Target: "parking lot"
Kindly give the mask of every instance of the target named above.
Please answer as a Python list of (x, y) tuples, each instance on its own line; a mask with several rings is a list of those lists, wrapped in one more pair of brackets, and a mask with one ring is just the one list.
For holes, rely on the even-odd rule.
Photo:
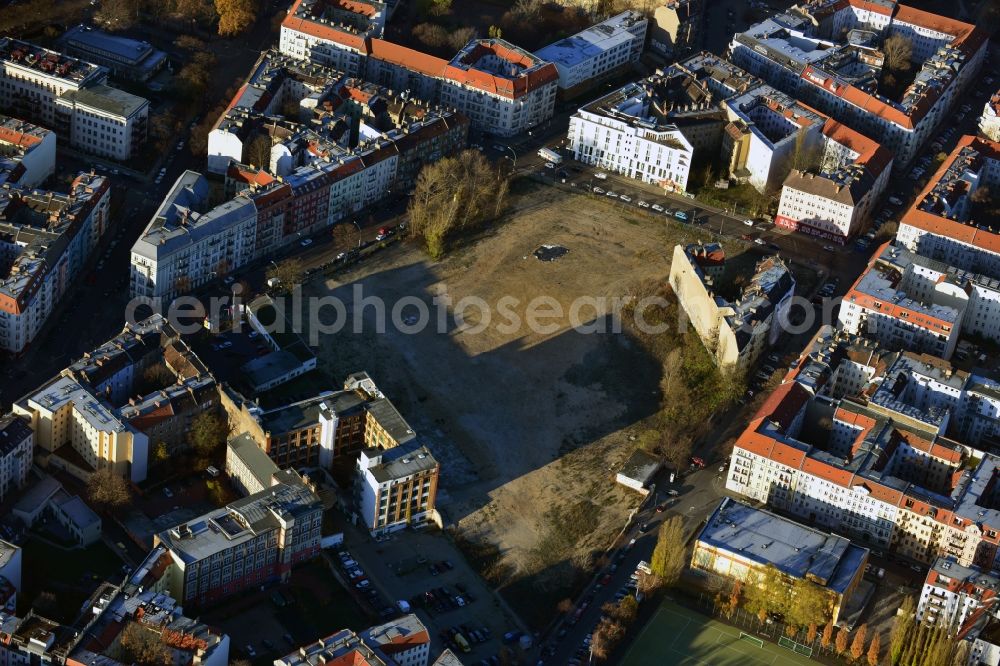
[(359, 630), (371, 625), (376, 620), (352, 600), (329, 570), (323, 557), (295, 568), (288, 583), (257, 589), (237, 596), (201, 614), (201, 620), (225, 630), (232, 640), (231, 655), (250, 659), (257, 663), (272, 663), (274, 659), (344, 628)]
[[(360, 570), (364, 579), (371, 581), (363, 593), (376, 604), (383, 620), (398, 613), (401, 608), (417, 614), (427, 627), (432, 637), (432, 655), (450, 647), (467, 664), (500, 664), (502, 649), (513, 650), (521, 634), (511, 617), (493, 592), (467, 564), (454, 544), (440, 533), (403, 531), (378, 542), (361, 533), (347, 534), (348, 540), (334, 557), (345, 571)], [(348, 566), (343, 565), (344, 557), (351, 557)], [(353, 583), (361, 578), (355, 573)]]

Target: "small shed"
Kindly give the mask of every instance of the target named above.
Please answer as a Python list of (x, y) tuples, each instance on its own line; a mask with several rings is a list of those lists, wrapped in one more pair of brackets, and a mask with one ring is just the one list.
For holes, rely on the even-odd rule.
[(616, 475), (616, 482), (646, 495), (649, 491), (647, 487), (652, 479), (662, 466), (662, 462), (656, 457), (642, 450), (636, 450), (626, 461)]

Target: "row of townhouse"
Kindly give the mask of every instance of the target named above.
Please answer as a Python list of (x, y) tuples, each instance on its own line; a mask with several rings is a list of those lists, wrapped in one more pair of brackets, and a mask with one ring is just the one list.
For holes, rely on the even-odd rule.
[(864, 333), (887, 348), (931, 353), (948, 361), (954, 354), (961, 336), (970, 334), (993, 340), (1000, 339), (1000, 280), (981, 274), (968, 272), (928, 258), (887, 242), (874, 254), (867, 268), (844, 296), (838, 317), (843, 328), (852, 333)]
[(823, 126), (824, 148), (818, 165), (792, 170), (782, 185), (780, 200), (775, 220), (776, 225), (843, 244), (863, 229), (887, 187), (893, 162), (892, 155), (888, 149), (834, 120), (828, 119)]
[[(829, 1), (803, 5), (769, 18), (734, 36), (729, 48), (732, 61), (744, 69), (881, 144), (892, 152), (895, 171), (907, 168), (979, 72), (985, 58), (988, 42), (982, 28), (886, 0)], [(880, 73), (885, 64), (881, 45), (886, 38), (899, 35), (912, 41), (914, 60), (921, 65), (912, 84), (894, 101), (878, 91)]]
[(166, 585), (166, 557), (161, 548), (155, 550), (121, 584), (101, 583), (83, 604), (77, 616), (71, 622), (61, 623), (38, 614), (33, 609), (23, 616), (0, 612), (3, 639), (0, 643), (0, 661), (6, 664), (57, 664), (67, 666), (125, 666), (135, 661), (135, 646), (127, 644), (129, 630), (139, 628), (146, 647), (161, 653), (164, 659), (176, 666), (226, 666), (229, 662), (230, 637), (218, 629), (185, 615), (180, 602), (170, 595)]
[(0, 108), (11, 111), (14, 115), (37, 122), (63, 136), (67, 144), (89, 153), (118, 160), (126, 160), (135, 156), (147, 137), (149, 102), (145, 99), (107, 85), (108, 72), (106, 68), (11, 38), (0, 38)]
[(927, 564), (940, 555), (950, 555), (965, 566), (994, 567), (1000, 544), (1000, 503), (995, 492), (1000, 475), (1000, 458), (975, 449), (964, 439), (979, 437), (995, 439), (998, 427), (996, 394), (992, 394), (993, 414), (988, 431), (969, 432), (967, 391), (981, 392), (982, 378), (972, 381), (935, 357), (886, 353), (843, 332), (826, 328), (820, 331), (811, 349), (761, 408), (736, 443), (727, 476), (726, 488), (812, 524), (841, 533), (875, 549), (886, 549)]
[(449, 61), (383, 39), (385, 22), (392, 10), (375, 2), (355, 2), (345, 5), (324, 0), (295, 0), (282, 24), (279, 43), (280, 51), (294, 57), (307, 59), (397, 91), (409, 91), (416, 96), (456, 110), (469, 118), (474, 127), (503, 137), (522, 133), (552, 117), (560, 78), (557, 66), (501, 39), (473, 39)]
[(109, 226), (110, 185), (106, 178), (89, 173), (81, 173), (73, 180), (68, 194), (26, 189), (10, 183), (0, 184), (0, 350), (16, 354), (23, 352), (37, 335), (60, 300), (79, 277), (91, 253)]
[(348, 629), (344, 629), (308, 644), (274, 661), (275, 666), (312, 666), (318, 664), (352, 664), (356, 666), (428, 666), (431, 640), (429, 632), (416, 615), (408, 614), (385, 623), (357, 632)]
[[(465, 145), (469, 124), (464, 116), (391, 93), (380, 87), (354, 80), (325, 82), (328, 72), (309, 70), (319, 88), (329, 97), (306, 111), (321, 127), (292, 122), (281, 124), (254, 110), (256, 96), (247, 93), (269, 88), (279, 77), (295, 90), (288, 99), (299, 99), (308, 89), (288, 83), (293, 78), (273, 75), (278, 70), (287, 71), (290, 65), (270, 54), (262, 61), (271, 63), (269, 83), (245, 87), (211, 133), (209, 168), (226, 175), (226, 191), (233, 196), (218, 206), (210, 205), (208, 178), (189, 170), (178, 178), (147, 228), (131, 249), (131, 292), (134, 297), (169, 299), (185, 293), (317, 231), (330, 226), (383, 199), (391, 190), (411, 187), (422, 165), (440, 159)], [(270, 146), (266, 165), (247, 166), (254, 143), (262, 140)]]
[(897, 243), (916, 253), (963, 270), (1000, 277), (1000, 232), (987, 211), (981, 213), (974, 204), (974, 196), (981, 187), (996, 191), (1000, 186), (1000, 142), (969, 136), (959, 138), (956, 146), (918, 195), (910, 209), (900, 219), (896, 239)]
[[(31, 428), (38, 462), (53, 469), (59, 469), (86, 481), (95, 470), (107, 469), (137, 484), (147, 477), (151, 447), (163, 442), (172, 455), (187, 448), (190, 423), (199, 413), (219, 411), (218, 389), (213, 377), (190, 348), (161, 316), (155, 315), (149, 319), (125, 326), (121, 333), (68, 366), (58, 375), (16, 401), (13, 406), (14, 413), (24, 418)], [(140, 395), (139, 390), (150, 391), (146, 371), (155, 366), (162, 366), (168, 378), (150, 392)]]

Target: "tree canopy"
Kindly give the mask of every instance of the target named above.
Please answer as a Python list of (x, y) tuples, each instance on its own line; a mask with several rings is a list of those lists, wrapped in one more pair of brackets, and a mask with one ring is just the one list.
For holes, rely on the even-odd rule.
[(503, 211), (509, 186), (508, 179), (499, 168), (491, 163), (477, 151), (466, 150), (453, 157), (448, 157), (424, 166), (419, 175), (409, 207), (410, 227), (413, 236), (422, 240), (429, 254), (435, 259), (443, 256), (449, 244), (463, 231), (476, 229), (497, 218)]
[(117, 510), (127, 505), (131, 500), (131, 489), (128, 482), (121, 476), (117, 474), (110, 468), (104, 468), (96, 471), (91, 475), (87, 485), (87, 495), (92, 502), (108, 510)]
[(675, 515), (663, 521), (658, 532), (656, 544), (650, 562), (650, 569), (667, 587), (675, 585), (678, 581), (686, 563), (686, 556), (685, 540), (683, 530), (683, 519), (679, 516)]

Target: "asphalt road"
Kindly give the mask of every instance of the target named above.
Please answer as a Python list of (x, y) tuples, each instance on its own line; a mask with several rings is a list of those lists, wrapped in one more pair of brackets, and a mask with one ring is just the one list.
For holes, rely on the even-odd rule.
[[(660, 480), (660, 485), (631, 522), (631, 527), (620, 540), (621, 546), (608, 553), (610, 564), (599, 572), (582, 593), (575, 606), (560, 625), (554, 628), (550, 638), (541, 646), (543, 662), (547, 664), (566, 664), (584, 645), (584, 638), (594, 630), (602, 613), (601, 609), (604, 604), (615, 601), (616, 594), (630, 582), (630, 578), (640, 561), (650, 561), (656, 541), (656, 534), (662, 521), (675, 514), (684, 517), (686, 534), (693, 534), (714, 510), (723, 494), (724, 484), (717, 465), (693, 472), (671, 485), (666, 477)], [(669, 506), (662, 514), (655, 511), (657, 503), (669, 502)], [(570, 618), (585, 605), (578, 621), (572, 623)], [(675, 490), (679, 495), (672, 497), (667, 495), (667, 490)], [(555, 646), (555, 654), (547, 655), (547, 648)], [(639, 529), (644, 523), (648, 527), (644, 533)], [(588, 663), (585, 654), (580, 661)]]

